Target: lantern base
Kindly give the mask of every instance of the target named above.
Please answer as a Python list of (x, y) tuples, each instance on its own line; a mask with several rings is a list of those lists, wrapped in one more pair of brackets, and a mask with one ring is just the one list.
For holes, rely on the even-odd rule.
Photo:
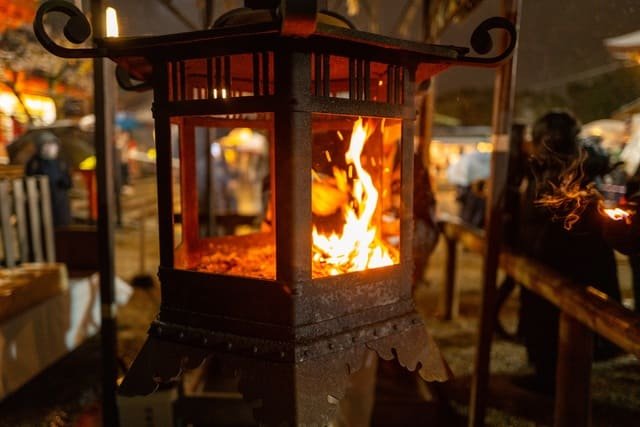
[[(224, 336), (224, 342), (214, 333), (200, 331), (173, 325), (155, 323), (150, 330), (150, 335), (120, 387), (120, 393), (128, 396), (150, 394), (162, 383), (176, 379), (184, 369), (194, 369), (207, 358), (214, 358), (226, 372), (235, 372), (239, 379), (239, 387), (245, 401), (261, 403), (253, 410), (256, 421), (269, 425), (325, 425), (334, 417), (337, 407), (337, 403), (345, 394), (350, 374), (360, 369), (366, 352), (372, 350), (385, 360), (397, 359), (400, 365), (411, 371), (417, 371), (425, 381), (445, 381), (452, 375), (433, 340), (426, 330), (417, 313), (411, 312), (403, 316), (350, 331), (346, 334), (357, 338), (348, 344), (342, 334), (303, 344), (261, 341), (244, 337)], [(281, 353), (297, 355), (294, 360), (287, 360)], [(314, 351), (319, 348), (325, 348), (330, 351)]]

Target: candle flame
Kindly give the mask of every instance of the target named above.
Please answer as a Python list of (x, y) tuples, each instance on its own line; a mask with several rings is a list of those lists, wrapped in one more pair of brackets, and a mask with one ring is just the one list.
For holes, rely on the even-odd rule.
[(118, 24), (117, 11), (112, 7), (106, 7), (106, 37), (119, 37), (119, 28)]

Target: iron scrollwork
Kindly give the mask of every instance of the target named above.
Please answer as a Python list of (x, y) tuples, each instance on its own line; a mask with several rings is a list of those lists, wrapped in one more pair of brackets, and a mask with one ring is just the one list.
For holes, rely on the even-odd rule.
[(68, 19), (63, 29), (63, 33), (66, 39), (74, 44), (79, 45), (88, 40), (92, 33), (92, 29), (88, 20), (81, 10), (77, 8), (74, 4), (63, 0), (51, 0), (42, 4), (38, 9), (35, 17), (33, 26), (36, 37), (43, 47), (56, 56), (66, 58), (91, 58), (104, 57), (108, 54), (105, 49), (97, 48), (67, 48), (56, 43), (48, 34), (45, 27), (44, 20), (45, 16), (50, 13), (60, 13), (66, 15)]
[(475, 53), (482, 55), (488, 54), (493, 49), (494, 43), (491, 33), (492, 30), (499, 29), (506, 31), (509, 37), (508, 43), (501, 54), (491, 57), (484, 57), (466, 56), (466, 53), (458, 59), (462, 63), (494, 65), (509, 57), (515, 48), (517, 41), (517, 34), (515, 26), (510, 20), (503, 17), (494, 17), (484, 20), (473, 32), (470, 39), (471, 47)]

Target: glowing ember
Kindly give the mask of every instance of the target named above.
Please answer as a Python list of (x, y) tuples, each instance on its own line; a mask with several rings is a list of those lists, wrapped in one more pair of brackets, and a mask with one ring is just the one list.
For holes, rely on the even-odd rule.
[(629, 223), (630, 221), (630, 217), (631, 213), (623, 209), (619, 208), (606, 208), (602, 210), (604, 211), (603, 212), (612, 219), (616, 221), (625, 220), (625, 222)]
[(329, 235), (319, 232), (315, 225), (312, 232), (313, 242), (313, 261), (327, 267), (326, 271), (331, 275), (392, 265), (396, 262), (397, 255), (378, 238), (377, 228), (371, 223), (377, 208), (379, 195), (371, 176), (363, 167), (360, 159), (365, 143), (373, 130), (367, 125), (363, 126), (361, 117), (354, 125), (348, 150), (345, 154), (345, 159), (347, 163), (347, 172), (334, 167), (333, 174), (339, 188), (349, 189), (345, 182), (348, 177), (353, 179), (350, 191), (351, 203), (347, 203), (342, 206), (344, 221), (344, 225), (340, 235), (333, 231)]

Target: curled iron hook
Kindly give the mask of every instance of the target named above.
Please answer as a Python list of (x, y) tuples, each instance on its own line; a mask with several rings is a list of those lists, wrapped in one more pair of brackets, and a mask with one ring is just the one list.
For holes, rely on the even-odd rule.
[(471, 48), (477, 53), (481, 55), (485, 55), (493, 49), (494, 41), (490, 32), (491, 30), (500, 29), (507, 31), (509, 38), (509, 42), (504, 51), (497, 55), (492, 57), (470, 57), (465, 54), (459, 58), (460, 62), (464, 63), (493, 65), (509, 57), (515, 48), (517, 41), (517, 37), (515, 25), (509, 20), (503, 17), (492, 17), (482, 22), (473, 32), (470, 39)]
[(57, 12), (65, 15), (69, 18), (64, 26), (63, 31), (65, 38), (74, 44), (81, 44), (91, 37), (92, 29), (90, 23), (80, 9), (79, 9), (72, 3), (62, 0), (51, 0), (42, 4), (38, 9), (34, 20), (33, 27), (36, 37), (43, 47), (51, 53), (59, 57), (68, 58), (93, 58), (106, 56), (106, 51), (98, 48), (67, 48), (56, 43), (48, 34), (45, 28), (44, 21), (44, 17), (49, 13)]

